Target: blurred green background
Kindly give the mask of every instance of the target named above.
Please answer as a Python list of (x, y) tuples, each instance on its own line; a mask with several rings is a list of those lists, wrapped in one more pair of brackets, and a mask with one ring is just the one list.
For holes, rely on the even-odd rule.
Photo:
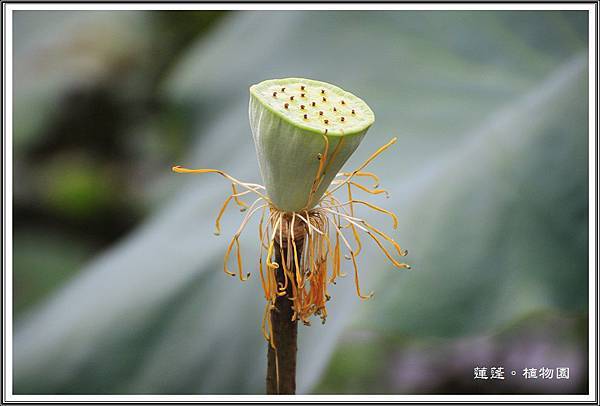
[[(226, 277), (221, 270), (222, 254), (241, 217), (234, 209), (225, 214), (223, 237), (212, 236), (212, 223), (229, 188), (219, 177), (174, 175), (170, 166), (217, 167), (245, 180), (260, 182), (247, 116), (248, 87), (264, 79), (291, 76), (307, 77), (333, 82), (365, 99), (377, 114), (377, 121), (347, 167), (352, 168), (393, 136), (400, 138), (396, 146), (372, 164), (392, 197), (378, 203), (397, 212), (401, 223), (394, 237), (408, 250), (413, 272), (397, 272), (370, 246), (360, 262), (363, 291), (375, 290), (375, 299), (362, 303), (355, 295), (351, 276), (334, 286), (327, 324), (299, 328), (298, 393), (587, 393), (588, 153), (587, 13), (575, 11), (462, 12), (348, 11), (240, 12), (16, 11), (14, 18), (14, 392), (20, 394), (51, 393), (107, 394), (112, 393), (226, 394), (264, 392), (266, 345), (261, 335), (262, 293), (256, 273), (246, 284)], [(522, 368), (570, 367), (570, 379), (524, 379)], [(473, 367), (505, 367), (506, 380), (474, 380)], [(241, 240), (249, 266), (256, 253), (254, 232)]]

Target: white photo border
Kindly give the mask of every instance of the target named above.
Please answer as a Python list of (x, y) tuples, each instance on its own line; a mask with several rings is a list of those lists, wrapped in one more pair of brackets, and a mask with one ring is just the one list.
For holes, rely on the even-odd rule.
[[(361, 403), (410, 403), (429, 404), (452, 403), (486, 403), (495, 404), (518, 403), (549, 404), (555, 403), (598, 404), (598, 222), (598, 191), (597, 187), (598, 165), (597, 137), (598, 133), (598, 3), (594, 1), (568, 2), (497, 2), (493, 3), (445, 2), (413, 2), (409, 3), (387, 2), (362, 3), (354, 2), (299, 2), (291, 3), (257, 2), (232, 3), (228, 2), (92, 2), (86, 3), (52, 2), (29, 3), (17, 1), (2, 1), (2, 120), (3, 124), (2, 155), (2, 241), (3, 274), (2, 279), (2, 404), (57, 404), (82, 403), (99, 404), (122, 403), (166, 404), (213, 403), (326, 403), (348, 404)], [(13, 307), (12, 298), (12, 242), (13, 228), (12, 193), (13, 189), (12, 120), (13, 113), (12, 98), (13, 91), (12, 74), (13, 32), (12, 28), (13, 14), (17, 10), (485, 10), (489, 11), (510, 10), (588, 10), (589, 114), (589, 284), (589, 379), (587, 395), (281, 395), (275, 396), (259, 395), (13, 395), (12, 368)]]

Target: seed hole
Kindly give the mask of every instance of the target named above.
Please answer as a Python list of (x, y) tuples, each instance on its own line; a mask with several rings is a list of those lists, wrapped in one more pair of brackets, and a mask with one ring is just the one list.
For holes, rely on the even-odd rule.
[(328, 118), (327, 120), (326, 118), (324, 121), (325, 124), (328, 124), (329, 122)]
[(323, 88), (321, 91), (321, 94), (325, 94), (325, 90)]
[(301, 90), (305, 90), (305, 86), (301, 86), (300, 88)]
[(324, 102), (328, 101), (327, 100), (326, 97), (323, 97), (322, 100)]
[(292, 102), (294, 100), (294, 96), (291, 96), (290, 99)]
[(345, 101), (343, 100), (341, 100), (341, 104), (344, 105), (345, 105)]
[(282, 87), (281, 90), (281, 92), (285, 92), (285, 87)]
[(285, 109), (288, 109), (289, 105), (288, 103), (285, 103), (284, 106)]
[(333, 111), (335, 112), (338, 110), (334, 107), (333, 106)]
[(319, 111), (319, 115), (322, 116), (323, 115), (323, 111)]
[(276, 97), (277, 96), (277, 92), (273, 92), (273, 97)]
[(301, 93), (301, 97), (304, 98), (305, 97), (305, 93)]
[(304, 107), (306, 106), (302, 105), (299, 107), (303, 110), (306, 108)]
[(341, 121), (344, 122), (345, 121), (345, 117), (341, 117)]
[(307, 119), (308, 118), (307, 114), (305, 114), (303, 115), (304, 119)]
[(355, 115), (353, 114), (355, 114), (355, 110), (353, 108), (351, 114)]

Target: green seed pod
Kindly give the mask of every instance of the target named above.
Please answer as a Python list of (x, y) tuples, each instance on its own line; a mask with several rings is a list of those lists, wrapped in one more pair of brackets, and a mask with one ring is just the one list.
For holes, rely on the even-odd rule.
[(356, 149), (374, 120), (374, 113), (363, 100), (331, 84), (314, 80), (299, 78), (288, 78), (263, 81), (250, 87), (249, 117), (260, 169), (268, 195), (273, 205), (281, 211), (296, 212), (315, 207), (343, 165)]

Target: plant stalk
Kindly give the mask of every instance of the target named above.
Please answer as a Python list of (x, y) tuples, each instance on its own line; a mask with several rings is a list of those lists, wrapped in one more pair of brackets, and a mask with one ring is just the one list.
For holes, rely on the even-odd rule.
[[(291, 321), (294, 312), (292, 307), (293, 303), (289, 298), (293, 296), (292, 289), (292, 283), (288, 283), (285, 295), (276, 297), (275, 307), (270, 313), (273, 338), (276, 350), (268, 343), (266, 390), (267, 394), (295, 394), (296, 387), (297, 324), (297, 320)], [(288, 253), (285, 244), (281, 251), (277, 242), (275, 248), (275, 259), (278, 264), (285, 263)], [(276, 271), (276, 279), (278, 283), (285, 284), (285, 277), (281, 265)], [(299, 257), (302, 250), (303, 238), (296, 240), (298, 255)]]

